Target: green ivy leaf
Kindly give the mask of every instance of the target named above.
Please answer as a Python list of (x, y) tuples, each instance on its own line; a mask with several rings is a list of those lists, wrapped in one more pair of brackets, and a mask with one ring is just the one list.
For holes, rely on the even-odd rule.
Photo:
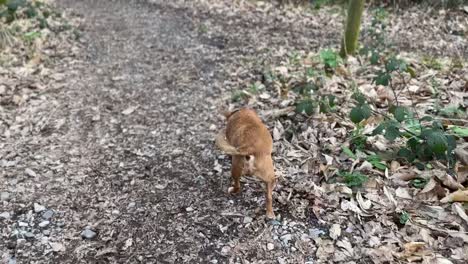
[(396, 106), (394, 113), (393, 113), (395, 118), (398, 122), (402, 122), (409, 117), (410, 117), (410, 113), (408, 109), (404, 107), (398, 106), (397, 108)]
[(403, 225), (405, 224), (409, 221), (410, 217), (408, 213), (404, 211), (400, 214), (399, 220), (400, 224), (404, 224)]
[(383, 71), (380, 71), (377, 76), (376, 76), (374, 80), (378, 86), (379, 85), (388, 86), (389, 82), (391, 78), (390, 74), (387, 73)]
[(428, 121), (432, 121), (433, 119), (433, 117), (431, 116), (425, 116), (421, 118), (420, 121), (421, 122)]
[(373, 130), (371, 135), (373, 136), (377, 135), (382, 134), (383, 130), (384, 130), (385, 126), (384, 124), (380, 124)]
[(428, 181), (426, 179), (418, 178), (414, 178), (416, 179), (411, 180), (411, 185), (416, 188), (423, 189), (427, 183)]
[(397, 59), (393, 57), (391, 58), (386, 62), (385, 67), (387, 71), (387, 72), (391, 72), (397, 70), (399, 67), (399, 60), (397, 60)]
[(339, 175), (343, 177), (345, 182), (348, 187), (358, 187), (362, 186), (362, 184), (366, 182), (368, 178), (364, 175), (358, 172), (348, 173), (350, 172), (340, 172)]
[(298, 113), (304, 113), (308, 115), (312, 115), (314, 111), (314, 108), (317, 106), (315, 102), (310, 99), (305, 99), (296, 104), (296, 106), (295, 111)]
[(464, 127), (456, 126), (452, 126), (451, 129), (458, 137), (468, 137), (468, 128)]
[(364, 95), (363, 94), (359, 92), (355, 92), (352, 96), (352, 98), (356, 100), (359, 105), (362, 105), (366, 103), (366, 99)]
[(402, 148), (398, 151), (397, 155), (400, 157), (405, 159), (409, 162), (413, 162), (415, 158), (415, 156), (413, 152), (407, 148)]
[(373, 65), (377, 65), (379, 62), (380, 56), (377, 51), (373, 50), (375, 51), (372, 51), (370, 59), (371, 64)]
[(384, 136), (387, 140), (392, 141), (393, 141), (401, 135), (400, 131), (399, 130), (399, 126), (396, 122), (392, 121), (394, 122), (389, 122), (386, 127)]
[(351, 121), (357, 124), (358, 123), (370, 117), (371, 115), (371, 110), (369, 106), (370, 105), (365, 104), (363, 105), (357, 106), (352, 109), (350, 113), (350, 117)]
[(342, 148), (343, 152), (351, 158), (353, 159), (357, 159), (356, 155), (347, 147), (343, 146)]
[(432, 134), (428, 136), (427, 141), (429, 147), (432, 152), (438, 155), (443, 154), (447, 151), (448, 147), (448, 142), (446, 137), (442, 132), (438, 131), (433, 131), (433, 133)]

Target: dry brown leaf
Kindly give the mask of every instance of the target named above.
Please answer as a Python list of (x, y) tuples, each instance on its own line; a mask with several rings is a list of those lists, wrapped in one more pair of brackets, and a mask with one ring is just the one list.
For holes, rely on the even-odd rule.
[(390, 165), (390, 170), (392, 173), (393, 175), (400, 167), (400, 165), (398, 161), (394, 160), (393, 160)]
[(369, 210), (371, 208), (372, 204), (370, 200), (365, 200), (362, 196), (361, 192), (359, 190), (356, 194), (356, 199), (362, 210), (363, 208), (364, 212), (365, 210)]
[(341, 229), (339, 224), (333, 224), (331, 228), (329, 230), (329, 236), (334, 240), (336, 240), (341, 234)]
[(396, 207), (397, 207), (397, 202), (393, 196), (388, 190), (385, 185), (384, 187), (383, 185), (383, 190), (385, 195), (390, 202)]
[(393, 174), (391, 178), (395, 178), (400, 180), (407, 181), (411, 180), (417, 177), (418, 175), (413, 171), (403, 171), (405, 172), (400, 172)]
[(455, 202), (468, 202), (468, 189), (466, 190), (459, 190), (449, 194), (441, 200), (442, 203)]
[(425, 242), (410, 242), (405, 244), (404, 245), (404, 249), (403, 256), (407, 257), (412, 255), (416, 253), (417, 252), (422, 250), (426, 244)]
[(435, 178), (431, 178), (429, 181), (424, 187), (421, 191), (420, 193), (426, 193), (431, 191), (436, 187), (437, 183), (434, 179)]
[(468, 177), (468, 165), (466, 165), (464, 166), (457, 163), (456, 169), (457, 175), (457, 181), (459, 184), (463, 184), (467, 181)]
[(464, 208), (463, 207), (460, 203), (453, 203), (452, 206), (452, 210), (458, 214), (462, 219), (466, 221), (467, 225), (468, 223), (468, 217), (466, 213)]
[(395, 195), (400, 198), (406, 199), (410, 199), (411, 201), (412, 197), (409, 193), (407, 188), (404, 188), (400, 187), (395, 190)]
[(458, 161), (462, 163), (464, 165), (468, 165), (468, 143), (465, 143), (461, 145), (458, 145), (454, 151)]

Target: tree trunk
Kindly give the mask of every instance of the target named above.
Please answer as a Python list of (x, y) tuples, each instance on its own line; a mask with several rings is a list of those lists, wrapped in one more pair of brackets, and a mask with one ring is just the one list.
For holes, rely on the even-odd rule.
[(346, 27), (344, 35), (342, 42), (340, 54), (343, 58), (349, 54), (351, 55), (355, 53), (358, 45), (358, 40), (360, 29), (362, 13), (363, 13), (365, 0), (350, 0), (348, 10)]

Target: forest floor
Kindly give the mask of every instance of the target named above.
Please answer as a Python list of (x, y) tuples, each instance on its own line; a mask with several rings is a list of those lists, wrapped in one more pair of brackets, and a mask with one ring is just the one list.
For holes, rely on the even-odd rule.
[[(382, 173), (372, 182), (374, 191), (363, 191), (357, 202), (349, 195), (355, 191), (343, 185), (324, 183), (320, 164), (332, 163), (333, 157), (321, 154), (321, 148), (305, 148), (296, 142), (283, 139), (285, 123), (267, 114), (274, 104), (278, 109), (288, 104), (270, 101), (274, 93), (266, 93), (248, 104), (258, 110), (274, 133), (276, 165), (280, 179), (274, 193), (275, 221), (267, 221), (264, 216), (263, 185), (249, 177), (243, 178), (242, 193), (236, 197), (226, 194), (230, 181), (229, 159), (214, 148), (213, 137), (224, 124), (219, 109), (241, 105), (230, 103), (231, 94), (260, 80), (265, 62), (279, 66), (290, 51), (316, 52), (325, 47), (337, 47), (343, 27), (340, 9), (328, 8), (307, 12), (296, 9), (270, 9), (271, 6), (227, 1), (86, 1), (57, 0), (57, 7), (75, 30), (56, 35), (50, 33), (48, 42), (34, 44), (41, 55), (9, 60), (2, 58), (0, 70), (0, 252), (3, 263), (320, 263), (328, 262), (361, 263), (405, 262), (412, 259), (435, 263), (466, 263), (468, 248), (467, 221), (459, 208), (412, 200), (414, 188), (395, 185)], [(459, 34), (467, 34), (466, 13), (462, 10), (434, 15), (415, 8), (408, 11), (393, 14), (392, 30), (387, 37), (400, 49), (408, 53), (468, 58), (468, 45)], [(310, 139), (317, 135), (339, 147), (341, 139), (331, 139), (344, 130), (315, 122), (309, 128), (323, 131), (316, 134), (305, 127), (297, 138)], [(445, 84), (453, 89), (455, 98), (466, 106), (467, 70), (462, 68)], [(402, 227), (393, 221), (395, 211), (404, 209), (416, 218), (413, 222)], [(415, 220), (422, 215), (428, 217), (423, 224)], [(20, 55), (14, 49), (9, 56)]]

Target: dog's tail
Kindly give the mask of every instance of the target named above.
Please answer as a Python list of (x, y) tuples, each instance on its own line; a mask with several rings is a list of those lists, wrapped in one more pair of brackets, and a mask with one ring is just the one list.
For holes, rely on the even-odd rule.
[(225, 132), (223, 131), (221, 131), (216, 137), (215, 142), (217, 147), (225, 153), (229, 155), (238, 155), (245, 156), (249, 154), (247, 153), (245, 153), (239, 150), (235, 147), (230, 144), (227, 140), (225, 136)]
[(223, 115), (226, 119), (227, 120), (235, 113), (239, 111), (241, 109), (236, 109), (232, 111), (223, 111), (222, 113)]

